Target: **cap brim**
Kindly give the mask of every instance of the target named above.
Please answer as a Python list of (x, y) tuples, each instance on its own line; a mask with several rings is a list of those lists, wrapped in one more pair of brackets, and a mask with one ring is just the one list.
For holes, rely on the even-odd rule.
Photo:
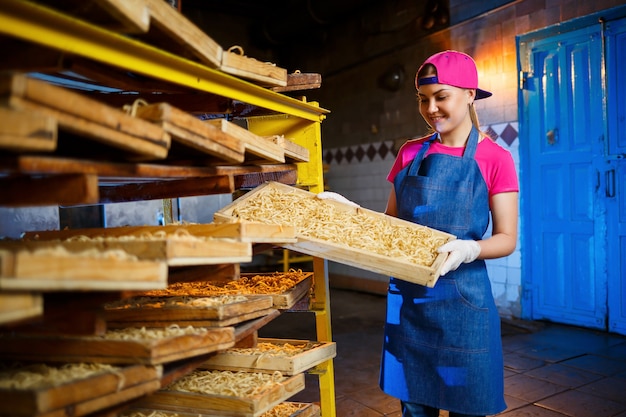
[(485, 90), (479, 89), (477, 87), (476, 91), (476, 95), (475, 99), (477, 100), (487, 98), (493, 95), (492, 94), (492, 93)]

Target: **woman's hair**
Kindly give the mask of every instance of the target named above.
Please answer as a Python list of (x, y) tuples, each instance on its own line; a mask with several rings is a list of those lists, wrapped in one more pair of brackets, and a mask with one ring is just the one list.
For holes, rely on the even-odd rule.
[[(423, 66), (419, 71), (417, 75), (418, 78), (423, 78), (425, 77), (437, 75), (437, 71), (435, 66), (429, 63)], [(470, 117), (473, 124), (476, 129), (482, 134), (486, 136), (486, 134), (480, 130), (480, 125), (477, 113), (474, 106), (473, 101), (469, 106)], [(429, 125), (429, 133), (434, 133), (434, 129)]]

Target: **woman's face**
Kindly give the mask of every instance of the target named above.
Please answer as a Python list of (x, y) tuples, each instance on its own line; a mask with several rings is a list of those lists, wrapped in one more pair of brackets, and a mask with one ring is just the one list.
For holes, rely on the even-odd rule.
[(427, 84), (419, 87), (418, 93), (420, 113), (425, 120), (433, 129), (441, 134), (448, 134), (467, 122), (471, 123), (469, 108), (469, 104), (473, 102), (475, 91), (442, 84)]

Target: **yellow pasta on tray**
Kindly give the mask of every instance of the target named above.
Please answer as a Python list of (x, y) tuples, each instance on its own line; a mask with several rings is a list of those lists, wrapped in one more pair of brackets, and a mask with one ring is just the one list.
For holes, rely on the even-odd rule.
[(355, 207), (335, 201), (318, 199), (314, 193), (275, 182), (268, 182), (258, 187), (214, 214), (214, 222), (256, 222), (287, 225), (296, 227), (297, 243), (283, 243), (283, 247), (299, 252), (387, 275), (411, 282), (432, 287), (436, 282), (446, 255), (437, 253), (436, 248), (455, 238), (453, 235), (360, 207)]

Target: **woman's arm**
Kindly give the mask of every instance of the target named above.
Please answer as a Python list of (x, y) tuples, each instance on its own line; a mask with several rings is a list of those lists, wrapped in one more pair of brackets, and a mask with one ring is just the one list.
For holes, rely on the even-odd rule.
[(491, 208), (493, 224), (492, 232), (492, 236), (486, 239), (478, 241), (481, 248), (479, 259), (492, 259), (506, 256), (512, 253), (515, 249), (517, 241), (518, 217), (518, 192), (507, 192), (497, 194), (491, 197)]
[(385, 214), (395, 217), (397, 217), (396, 195), (394, 186), (392, 184), (390, 193), (388, 199), (387, 206), (385, 210)]

